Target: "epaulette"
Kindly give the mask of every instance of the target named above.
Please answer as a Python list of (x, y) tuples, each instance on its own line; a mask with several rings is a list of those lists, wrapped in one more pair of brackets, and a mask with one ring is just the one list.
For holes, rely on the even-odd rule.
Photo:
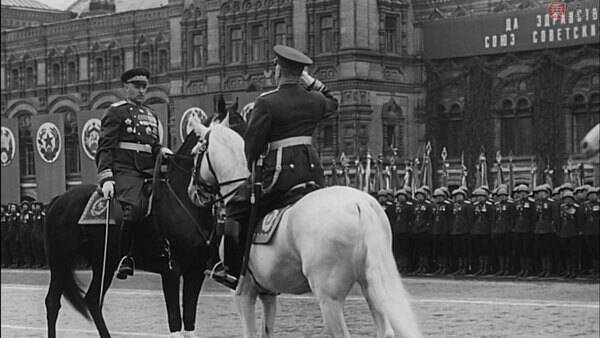
[(414, 204), (410, 201), (408, 201), (404, 204), (409, 205), (413, 206), (412, 205)]
[(463, 203), (466, 204), (470, 204), (468, 205), (473, 204), (470, 202), (472, 201), (466, 200), (465, 199)]
[(276, 88), (274, 89), (260, 94), (259, 97), (261, 97), (271, 94), (278, 92), (279, 88)]
[(451, 202), (447, 200), (443, 200), (445, 201), (442, 203), (449, 205), (451, 204)]
[(118, 107), (123, 105), (127, 103), (127, 101), (125, 100), (120, 100), (122, 101), (118, 101), (110, 105), (110, 107)]
[(494, 204), (490, 201), (489, 201), (484, 202), (488, 205), (492, 205)]
[(531, 202), (536, 202), (534, 201), (536, 200), (531, 197), (527, 197), (527, 200)]
[(579, 208), (580, 206), (580, 204), (576, 203), (574, 203), (573, 206), (576, 206), (574, 207)]
[(425, 200), (425, 204), (431, 204), (433, 203), (429, 200)]
[(551, 202), (555, 202), (556, 201), (552, 198), (548, 197), (547, 200)]

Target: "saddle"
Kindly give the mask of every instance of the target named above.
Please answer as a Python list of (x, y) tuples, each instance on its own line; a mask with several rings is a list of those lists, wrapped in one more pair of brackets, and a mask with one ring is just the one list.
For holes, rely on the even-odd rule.
[(307, 182), (294, 186), (283, 195), (279, 203), (272, 209), (266, 210), (267, 213), (262, 217), (255, 228), (252, 243), (255, 244), (269, 244), (279, 225), (285, 213), (303, 197), (313, 191), (314, 191), (320, 188), (313, 182)]
[[(108, 200), (103, 197), (100, 191), (96, 189), (90, 197), (79, 219), (78, 224), (85, 225), (106, 225), (106, 212), (108, 204)], [(122, 211), (119, 203), (114, 199), (111, 204), (109, 224), (112, 225), (120, 225), (122, 218)]]

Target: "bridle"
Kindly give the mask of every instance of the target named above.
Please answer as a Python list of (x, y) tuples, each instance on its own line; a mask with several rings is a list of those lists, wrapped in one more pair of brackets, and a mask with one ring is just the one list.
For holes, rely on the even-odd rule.
[[(209, 129), (204, 138), (198, 141), (199, 145), (198, 144), (199, 149), (194, 159), (194, 166), (192, 172), (192, 184), (200, 187), (201, 192), (208, 193), (208, 203), (203, 203), (207, 207), (223, 201), (237, 192), (241, 186), (241, 185), (223, 195), (221, 192), (221, 188), (228, 185), (245, 181), (248, 177), (242, 177), (222, 182), (219, 182), (218, 177), (214, 169), (208, 150), (210, 131)], [(203, 159), (206, 159), (208, 168), (216, 183), (217, 184), (209, 184), (206, 180), (201, 177), (201, 167)]]

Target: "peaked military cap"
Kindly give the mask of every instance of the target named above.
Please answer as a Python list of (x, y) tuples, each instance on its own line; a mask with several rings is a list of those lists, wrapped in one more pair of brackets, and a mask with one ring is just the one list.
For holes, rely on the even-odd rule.
[(284, 65), (286, 63), (295, 64), (303, 66), (312, 65), (313, 63), (312, 59), (303, 53), (296, 49), (288, 46), (282, 45), (275, 45), (273, 49), (274, 52), (277, 56), (277, 61), (279, 62), (283, 61)]
[(487, 194), (491, 194), (489, 193), (491, 192), (488, 186), (487, 185), (484, 185), (480, 186), (480, 189), (483, 189)]
[(592, 187), (586, 184), (581, 186), (580, 186), (576, 188), (574, 192), (575, 192), (575, 194), (579, 193), (580, 192), (586, 192)]
[(552, 195), (559, 195), (561, 192), (561, 187), (557, 187), (552, 190)]
[(123, 83), (135, 83), (142, 82), (147, 83), (149, 80), (150, 75), (150, 71), (148, 69), (144, 68), (134, 68), (126, 71), (122, 74), (121, 79)]
[(440, 187), (440, 188), (444, 193), (446, 198), (452, 197), (451, 196), (451, 194), (448, 188), (449, 187), (442, 186), (444, 187)]
[(541, 185), (537, 185), (539, 186), (534, 187), (533, 192), (535, 193), (539, 192), (546, 191), (546, 190), (543, 184)]
[(569, 198), (574, 198), (574, 193), (571, 191), (565, 191), (563, 194), (562, 198), (564, 199)]
[(598, 187), (591, 187), (588, 191), (588, 195), (591, 194), (599, 194), (600, 192), (600, 188)]
[(424, 185), (419, 189), (422, 189), (428, 193), (426, 194), (431, 194), (431, 189), (428, 185)]
[(422, 187), (417, 189), (416, 189), (415, 193), (415, 197), (417, 194), (421, 194), (425, 196), (423, 197), (427, 197), (428, 193), (427, 190), (424, 189), (425, 186)]
[(381, 189), (377, 192), (377, 196), (386, 196), (387, 194), (385, 189)]
[(524, 184), (521, 184), (517, 186), (514, 190), (516, 192), (529, 192), (529, 190), (528, 186)]
[(21, 202), (21, 205), (25, 205), (30, 206), (31, 205), (29, 201), (25, 200)]
[(557, 189), (562, 192), (563, 190), (567, 190), (574, 191), (574, 187), (572, 183), (568, 182), (563, 184)]

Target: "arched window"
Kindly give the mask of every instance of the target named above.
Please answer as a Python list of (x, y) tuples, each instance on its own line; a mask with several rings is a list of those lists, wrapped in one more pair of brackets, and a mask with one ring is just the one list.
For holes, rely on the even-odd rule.
[(204, 57), (204, 37), (202, 33), (197, 33), (192, 36), (192, 40), (191, 47), (192, 51), (191, 66), (192, 68), (201, 67), (203, 62)]
[(35, 175), (34, 150), (31, 120), (31, 113), (24, 111), (16, 114), (19, 124), (19, 137), (20, 169), (22, 177), (30, 177)]
[(589, 102), (583, 94), (576, 94), (573, 96), (572, 115), (572, 133), (573, 137), (572, 142), (574, 152), (580, 152), (580, 142), (586, 135), (593, 126), (600, 122), (600, 93), (594, 92), (589, 95)]
[(94, 66), (95, 75), (94, 80), (97, 81), (103, 81), (105, 76), (104, 75), (104, 60), (102, 57), (98, 57), (95, 59)]
[(242, 28), (232, 28), (230, 31), (230, 62), (235, 63), (241, 62), (242, 58)]
[(532, 126), (531, 104), (528, 99), (522, 97), (517, 100), (516, 107), (511, 100), (504, 100), (502, 104), (501, 117), (501, 152), (507, 154), (512, 151), (514, 155), (529, 155), (533, 153), (532, 142), (533, 131)]
[(440, 105), (437, 109), (441, 112), (438, 142), (439, 147), (446, 147), (449, 157), (459, 157), (462, 149), (461, 142), (461, 138), (463, 127), (463, 118), (464, 112), (461, 104), (455, 102), (450, 105), (449, 111), (444, 110), (444, 106)]
[(160, 49), (159, 52), (158, 71), (159, 75), (167, 72), (168, 68), (168, 53), (166, 49)]
[(111, 74), (111, 79), (116, 79), (120, 78), (121, 72), (122, 74), (121, 60), (120, 56), (116, 55), (112, 55)]
[(77, 75), (77, 70), (76, 63), (74, 62), (69, 62), (67, 65), (67, 82), (70, 84), (76, 83), (77, 81), (78, 76)]
[(392, 97), (390, 100), (383, 105), (382, 109), (383, 153), (385, 157), (393, 155), (393, 148), (400, 150), (399, 155), (402, 156), (403, 145), (402, 128), (403, 113), (401, 108)]
[(67, 174), (75, 174), (80, 173), (79, 147), (77, 121), (76, 113), (69, 109), (66, 109), (59, 112), (64, 114), (64, 129), (65, 151), (65, 168)]
[(34, 71), (33, 67), (27, 67), (26, 71), (25, 80), (25, 88), (27, 89), (31, 89), (35, 87), (34, 75)]
[(56, 86), (61, 84), (61, 67), (59, 63), (54, 63), (52, 66), (52, 85)]
[(140, 66), (146, 68), (146, 69), (150, 69), (150, 52), (146, 51), (145, 51), (141, 53), (140, 58)]
[(287, 31), (285, 22), (279, 22), (274, 24), (274, 44), (281, 44), (286, 45), (287, 43)]
[(17, 68), (13, 68), (15, 69), (12, 69), (11, 82), (11, 89), (15, 90), (20, 88), (19, 83), (19, 71)]

